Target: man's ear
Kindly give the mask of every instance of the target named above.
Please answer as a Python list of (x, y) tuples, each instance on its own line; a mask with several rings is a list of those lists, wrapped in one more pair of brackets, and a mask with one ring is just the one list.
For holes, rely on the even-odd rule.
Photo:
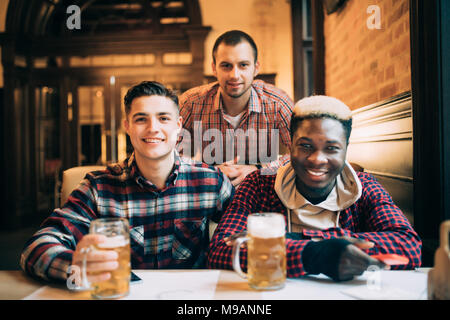
[(129, 127), (129, 123), (127, 118), (123, 120), (123, 125), (125, 129), (125, 130), (127, 133), (128, 134)]
[(213, 74), (217, 79), (217, 76), (216, 65), (214, 61), (213, 61), (211, 65)]
[(177, 130), (177, 134), (180, 134), (182, 128), (183, 120), (181, 116), (179, 116), (177, 122), (177, 126), (178, 126)]
[(254, 76), (255, 78), (259, 73), (260, 69), (260, 65), (259, 61), (256, 61), (255, 65), (255, 69)]

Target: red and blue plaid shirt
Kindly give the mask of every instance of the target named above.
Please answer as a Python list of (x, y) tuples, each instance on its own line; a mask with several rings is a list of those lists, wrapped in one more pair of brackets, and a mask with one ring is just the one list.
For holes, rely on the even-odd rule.
[[(277, 168), (289, 161), (289, 155), (285, 155), (281, 159), (277, 159), (279, 150), (276, 150), (275, 145), (279, 146), (280, 141), (289, 151), (291, 143), (289, 128), (294, 103), (291, 98), (282, 90), (260, 80), (254, 80), (251, 87), (251, 94), (247, 110), (243, 115), (236, 129), (224, 118), (219, 84), (216, 82), (191, 89), (182, 94), (179, 99), (180, 103), (180, 114), (183, 120), (183, 127), (190, 135), (183, 137), (183, 142), (178, 145), (178, 152), (185, 152), (183, 146), (190, 146), (189, 154), (183, 153), (187, 157), (193, 157), (197, 160), (201, 160), (211, 164), (218, 164), (235, 159), (238, 155), (242, 154), (238, 163), (245, 164), (265, 163), (270, 167)], [(214, 152), (222, 152), (221, 156), (213, 155), (215, 161), (210, 161), (204, 157), (205, 150), (214, 149), (211, 145), (219, 146)], [(197, 154), (201, 151), (202, 158)], [(218, 137), (223, 140), (217, 142)], [(271, 153), (273, 148), (276, 154)]]
[(26, 244), (21, 257), (21, 268), (32, 275), (47, 279), (66, 279), (76, 245), (89, 230), (90, 222), (94, 219), (104, 217), (123, 217), (128, 219), (130, 226), (131, 264), (134, 269), (197, 268), (205, 267), (207, 250), (209, 242), (208, 220), (218, 221), (234, 193), (234, 188), (226, 177), (211, 166), (181, 158), (176, 154), (174, 167), (163, 190), (159, 190), (140, 174), (133, 155), (122, 163), (110, 166), (105, 170), (88, 173), (77, 189), (73, 191), (65, 205), (60, 209), (56, 209), (43, 223), (39, 229)]
[[(298, 277), (306, 274), (302, 261), (302, 253), (305, 246), (313, 238), (329, 239), (346, 236), (366, 240), (374, 243), (375, 247), (364, 251), (370, 255), (381, 253), (395, 253), (409, 258), (409, 264), (402, 266), (392, 266), (392, 269), (410, 269), (421, 266), (421, 240), (399, 208), (395, 205), (387, 192), (371, 174), (357, 172), (362, 185), (362, 195), (353, 205), (340, 213), (339, 220), (340, 227), (321, 230), (303, 230), (301, 240), (286, 239), (287, 267), (287, 277)], [(278, 212), (287, 215), (287, 211), (274, 190), (274, 186), (276, 174), (261, 174), (260, 169), (248, 175), (237, 190), (232, 202), (227, 209), (218, 226), (211, 241), (208, 257), (208, 264), (209, 268), (232, 269), (232, 247), (225, 244), (223, 238), (246, 230), (247, 216), (252, 213), (261, 212)], [(246, 268), (247, 262), (247, 254), (246, 249), (241, 249), (241, 268)]]

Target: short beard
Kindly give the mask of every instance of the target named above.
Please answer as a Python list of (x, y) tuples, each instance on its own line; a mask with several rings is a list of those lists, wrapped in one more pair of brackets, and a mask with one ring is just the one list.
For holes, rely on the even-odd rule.
[(239, 98), (245, 94), (247, 92), (245, 91), (241, 92), (243, 93), (237, 94), (231, 94), (227, 93), (228, 96), (232, 98), (236, 98), (235, 99)]
[(232, 98), (235, 98), (236, 99), (241, 97), (251, 89), (250, 85), (247, 89), (242, 91), (241, 93), (237, 94), (231, 94), (226, 91), (225, 91), (228, 96)]

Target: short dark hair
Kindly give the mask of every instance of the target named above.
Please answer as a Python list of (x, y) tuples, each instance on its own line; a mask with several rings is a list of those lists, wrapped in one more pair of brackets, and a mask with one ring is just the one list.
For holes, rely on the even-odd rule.
[(133, 100), (140, 97), (145, 96), (151, 96), (156, 95), (166, 97), (173, 101), (178, 112), (179, 110), (178, 96), (171, 90), (167, 88), (159, 82), (153, 81), (144, 81), (130, 88), (127, 92), (124, 99), (125, 111), (126, 115), (128, 116), (131, 110), (131, 105)]
[(311, 114), (307, 116), (300, 116), (293, 114), (291, 120), (290, 125), (290, 129), (291, 141), (292, 139), (294, 134), (303, 121), (303, 120), (312, 119), (321, 119), (326, 118), (333, 119), (341, 123), (343, 127), (347, 144), (348, 146), (350, 135), (351, 135), (352, 125), (352, 118), (351, 118), (347, 120), (338, 119), (338, 118), (332, 115), (323, 113), (325, 114)]
[(258, 52), (256, 44), (250, 35), (242, 31), (238, 30), (232, 30), (224, 33), (217, 38), (213, 47), (212, 54), (213, 62), (216, 63), (215, 57), (218, 47), (221, 43), (225, 43), (227, 45), (234, 46), (244, 41), (248, 42), (253, 49), (254, 57), (254, 61), (256, 64)]

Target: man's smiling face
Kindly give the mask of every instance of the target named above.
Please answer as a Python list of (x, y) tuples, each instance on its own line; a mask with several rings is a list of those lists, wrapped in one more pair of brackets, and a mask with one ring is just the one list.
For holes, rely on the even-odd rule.
[(298, 191), (307, 199), (312, 202), (322, 201), (326, 198), (333, 188), (336, 182), (336, 178), (341, 172), (345, 164), (347, 145), (347, 141), (343, 125), (337, 120), (329, 118), (314, 118), (303, 120), (296, 130), (292, 137), (291, 156), (291, 162), (296, 174), (296, 183)]
[(255, 58), (253, 50), (250, 44), (245, 41), (243, 41), (238, 44), (233, 46), (223, 43), (219, 45), (215, 54), (215, 61), (212, 65), (213, 72), (217, 79), (223, 93), (232, 98), (239, 98), (245, 94), (249, 94), (249, 91), (254, 78), (258, 73), (259, 69), (259, 63), (255, 62)]
[(132, 101), (130, 111), (124, 123), (126, 131), (129, 136), (135, 151), (135, 156), (143, 160), (164, 160), (172, 153), (176, 145), (178, 136), (182, 126), (181, 118), (178, 113), (177, 107), (172, 100), (163, 96), (153, 95), (151, 96), (144, 96), (136, 98)]

